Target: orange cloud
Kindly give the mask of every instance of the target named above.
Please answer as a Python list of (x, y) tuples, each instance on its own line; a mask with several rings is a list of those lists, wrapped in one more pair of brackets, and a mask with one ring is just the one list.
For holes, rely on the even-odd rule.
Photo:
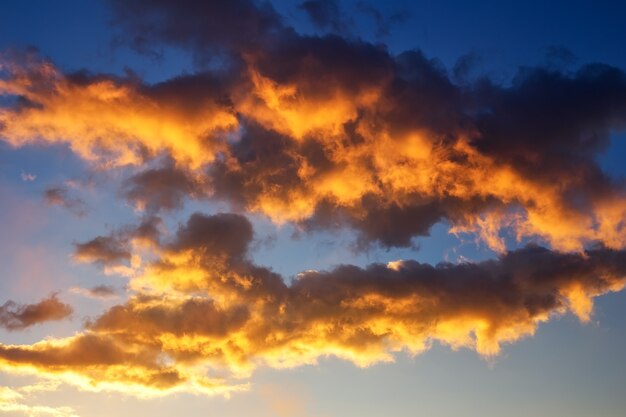
[(3, 57), (0, 66), (11, 74), (5, 79), (0, 80), (0, 94), (21, 96), (28, 104), (17, 108), (0, 110), (1, 136), (12, 145), (19, 146), (39, 141), (50, 143), (66, 143), (79, 155), (87, 160), (111, 166), (139, 164), (145, 155), (153, 155), (168, 151), (177, 159), (195, 168), (213, 160), (216, 152), (220, 147), (219, 134), (230, 131), (237, 127), (237, 121), (231, 113), (209, 96), (192, 109), (181, 109), (168, 100), (161, 100), (143, 93), (139, 85), (109, 77), (68, 77), (61, 73), (51, 64), (31, 56), (25, 56), (20, 64)]
[[(147, 169), (126, 180), (123, 193), (137, 208), (151, 211), (179, 209), (186, 198), (225, 199), (250, 211), (261, 212), (278, 223), (295, 222), (312, 228), (343, 224), (356, 228), (364, 241), (407, 247), (414, 236), (426, 234), (436, 221), (448, 221), (452, 232), (476, 233), (490, 248), (503, 253), (502, 231), (511, 230), (519, 238), (541, 238), (556, 250), (582, 251), (587, 244), (598, 242), (615, 249), (625, 246), (626, 230), (620, 226), (626, 204), (624, 189), (602, 175), (583, 143), (562, 151), (561, 136), (584, 136), (587, 124), (575, 130), (532, 119), (538, 135), (555, 135), (541, 143), (531, 133), (512, 131), (508, 140), (495, 116), (464, 116), (467, 111), (458, 101), (463, 92), (421, 55), (410, 54), (395, 59), (370, 45), (335, 39), (296, 38), (303, 48), (244, 54), (246, 68), (228, 78), (199, 73), (150, 86), (135, 80), (107, 76), (63, 75), (51, 64), (30, 56), (2, 60), (9, 75), (0, 81), (0, 93), (22, 97), (24, 104), (0, 109), (0, 133), (3, 139), (18, 147), (36, 141), (67, 143), (84, 159), (112, 165), (141, 164), (144, 160), (167, 154), (165, 167)], [(499, 103), (486, 102), (484, 106), (503, 113), (499, 118), (525, 117), (530, 108), (498, 108)], [(492, 87), (497, 94), (520, 100), (533, 89), (522, 85), (518, 90)], [(556, 80), (574, 91), (591, 76), (584, 75)], [(371, 218), (374, 214), (385, 230), (374, 230)], [(589, 81), (601, 84), (605, 79), (598, 73)], [(607, 118), (588, 121), (601, 127)], [(575, 167), (566, 162), (571, 159), (581, 161)], [(410, 66), (406, 76), (401, 66)]]
[(388, 264), (373, 264), (366, 268), (346, 265), (327, 272), (309, 271), (299, 274), (291, 285), (270, 270), (249, 261), (247, 246), (252, 238), (251, 226), (243, 216), (222, 214), (213, 216), (196, 214), (180, 228), (172, 240), (158, 246), (156, 259), (144, 268), (136, 270), (129, 284), (135, 293), (125, 304), (115, 306), (90, 322), (82, 333), (63, 339), (50, 339), (30, 345), (0, 345), (1, 368), (56, 376), (87, 389), (114, 389), (144, 395), (156, 395), (179, 390), (226, 394), (246, 387), (245, 378), (260, 365), (281, 368), (314, 363), (321, 357), (336, 356), (362, 366), (393, 359), (394, 353), (403, 351), (415, 356), (436, 342), (456, 348), (470, 348), (484, 356), (497, 355), (502, 346), (533, 334), (540, 323), (571, 311), (582, 321), (589, 321), (595, 296), (622, 289), (626, 283), (626, 265), (623, 251), (607, 249), (588, 250), (585, 254), (565, 254), (534, 246), (501, 255), (498, 259), (476, 263), (429, 265), (411, 261), (398, 261)]

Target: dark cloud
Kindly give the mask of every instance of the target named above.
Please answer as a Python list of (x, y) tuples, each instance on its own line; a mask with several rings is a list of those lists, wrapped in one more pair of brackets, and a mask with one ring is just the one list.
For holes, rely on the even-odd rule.
[(182, 208), (185, 199), (189, 198), (194, 199), (205, 197), (207, 191), (201, 182), (190, 173), (184, 170), (176, 168), (171, 162), (164, 166), (140, 172), (125, 180), (122, 189), (122, 195), (137, 207), (150, 213), (155, 213), (161, 210), (173, 210)]
[(9, 300), (0, 307), (0, 326), (10, 331), (22, 330), (37, 324), (40, 324), (45, 322), (63, 320), (72, 314), (73, 310), (70, 306), (60, 301), (55, 294), (51, 296), (38, 302), (39, 303), (21, 305)]
[(143, 0), (135, 2), (128, 2), (120, 0), (108, 0), (113, 10), (116, 24), (124, 28), (131, 37), (131, 42), (137, 49), (154, 53), (160, 42), (167, 42), (194, 50), (198, 58), (207, 59), (216, 53), (230, 53), (234, 51), (254, 51), (275, 37), (281, 36), (285, 29), (279, 16), (269, 2), (250, 0), (217, 1), (185, 0), (178, 2), (163, 0)]
[(360, 0), (357, 4), (357, 10), (371, 17), (376, 25), (376, 34), (378, 37), (382, 37), (390, 35), (393, 26), (406, 22), (410, 17), (410, 12), (405, 9), (394, 11), (391, 15), (386, 16), (377, 8), (373, 6), (370, 2)]
[(131, 253), (126, 241), (124, 241), (115, 236), (99, 236), (91, 240), (83, 243), (75, 243), (74, 258), (82, 262), (89, 262), (98, 263), (104, 265), (112, 265), (130, 261)]
[(408, 10), (397, 10), (390, 14), (386, 14), (369, 2), (361, 1), (357, 2), (354, 6), (355, 11), (342, 7), (342, 3), (338, 0), (309, 0), (301, 2), (298, 8), (304, 11), (311, 22), (320, 30), (329, 30), (333, 32), (343, 34), (344, 36), (355, 37), (352, 31), (355, 21), (349, 16), (353, 11), (357, 12), (368, 17), (368, 23), (374, 23), (370, 26), (376, 27), (373, 33), (377, 38), (381, 38), (390, 35), (391, 30), (394, 26), (404, 22), (411, 16)]
[(115, 296), (117, 295), (117, 291), (114, 287), (106, 285), (101, 285), (90, 288), (89, 291), (94, 296), (103, 298)]
[(99, 264), (103, 266), (113, 266), (131, 262), (132, 248), (133, 243), (140, 246), (150, 246), (158, 244), (160, 238), (162, 223), (161, 219), (156, 216), (149, 216), (144, 218), (137, 226), (129, 226), (114, 231), (108, 235), (104, 236), (99, 236), (89, 241), (82, 243), (75, 243), (74, 258), (81, 262), (89, 262)]
[(137, 227), (128, 227), (121, 232), (128, 237), (137, 240), (141, 243), (149, 245), (158, 243), (160, 238), (162, 226), (163, 227), (161, 218), (157, 216), (146, 216), (142, 220)]
[(468, 81), (468, 78), (471, 73), (477, 70), (477, 67), (483, 62), (483, 58), (480, 54), (474, 51), (459, 57), (452, 68), (452, 76), (455, 81), (460, 83), (464, 83)]
[(239, 306), (226, 310), (218, 308), (213, 300), (191, 298), (178, 305), (171, 306), (160, 304), (149, 305), (149, 298), (147, 299), (135, 299), (124, 305), (116, 306), (109, 310), (88, 327), (97, 332), (135, 332), (139, 334), (150, 334), (157, 336), (165, 332), (181, 337), (191, 334), (195, 335), (224, 336), (239, 330), (249, 317), (248, 309), (244, 306)]
[(169, 244), (168, 249), (176, 251), (182, 251), (190, 249), (203, 251), (209, 256), (217, 256), (224, 255), (230, 259), (239, 259), (246, 256), (248, 247), (253, 236), (252, 224), (244, 216), (228, 213), (222, 213), (209, 216), (199, 213), (194, 213), (188, 220), (186, 224), (181, 226), (178, 230), (174, 241)]
[(539, 183), (549, 184), (558, 179), (561, 184), (561, 200), (566, 207), (586, 212), (599, 201), (623, 193), (623, 188), (606, 174), (597, 163), (597, 156), (609, 147), (611, 133), (626, 128), (626, 74), (620, 69), (604, 65), (595, 64), (582, 67), (572, 74), (540, 68), (521, 70), (510, 88), (503, 88), (486, 82), (477, 89), (477, 96), (481, 103), (474, 122), (479, 134), (473, 144), (478, 151), (512, 167), (523, 176)]
[(70, 292), (92, 298), (103, 299), (118, 298), (118, 292), (116, 288), (112, 286), (108, 285), (98, 285), (98, 286), (87, 288), (74, 287), (70, 289)]
[(412, 245), (412, 239), (417, 236), (428, 236), (431, 227), (444, 217), (443, 204), (429, 203), (422, 205), (414, 205), (403, 207), (393, 204), (382, 206), (374, 199), (364, 198), (363, 205), (368, 208), (363, 216), (361, 213), (344, 210), (339, 212), (330, 205), (321, 205), (314, 216), (303, 224), (305, 230), (333, 229), (333, 220), (336, 228), (340, 228), (344, 222), (358, 231), (357, 249), (369, 249), (373, 243), (378, 243), (385, 247), (408, 247)]
[(312, 23), (320, 29), (330, 29), (336, 32), (342, 32), (350, 26), (350, 22), (340, 10), (340, 4), (338, 0), (308, 0), (300, 3), (299, 8), (305, 12)]
[(150, 85), (142, 84), (140, 88), (142, 93), (159, 103), (169, 103), (176, 109), (184, 112), (195, 113), (204, 109), (207, 102), (214, 102), (221, 106), (228, 108), (232, 107), (231, 94), (240, 81), (239, 74), (232, 71), (214, 70), (210, 72), (202, 71), (196, 73), (179, 75), (155, 84)]
[(71, 196), (69, 190), (64, 186), (56, 186), (47, 188), (44, 192), (44, 199), (47, 204), (59, 206), (69, 210), (77, 216), (84, 216), (87, 212), (87, 205), (80, 199)]
[(488, 83), (480, 85), (477, 95), (481, 111), (476, 116), (476, 123), (481, 135), (476, 144), (479, 150), (521, 163), (540, 165), (550, 168), (561, 169), (567, 158), (591, 160), (591, 156), (606, 148), (611, 130), (624, 128), (626, 124), (626, 75), (621, 69), (599, 64), (595, 64), (582, 67), (572, 75), (542, 68), (521, 69), (510, 88), (504, 88)]

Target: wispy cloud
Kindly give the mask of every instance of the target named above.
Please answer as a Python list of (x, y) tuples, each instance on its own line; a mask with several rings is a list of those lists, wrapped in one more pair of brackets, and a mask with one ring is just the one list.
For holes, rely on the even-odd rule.
[(118, 298), (119, 294), (115, 287), (107, 285), (99, 285), (94, 287), (89, 288), (77, 287), (71, 287), (69, 290), (71, 293), (91, 298), (102, 299), (111, 299)]
[(85, 202), (79, 198), (73, 197), (70, 194), (69, 190), (64, 186), (56, 186), (52, 187), (48, 187), (44, 192), (43, 196), (47, 204), (52, 205), (59, 206), (67, 209), (79, 217), (84, 216), (87, 212), (87, 206)]
[(22, 181), (27, 182), (31, 182), (36, 180), (37, 176), (31, 173), (30, 173), (23, 171), (22, 170), (21, 177)]
[(42, 405), (33, 405), (27, 404), (25, 395), (33, 391), (34, 386), (29, 386), (18, 389), (14, 389), (7, 387), (0, 387), (0, 411), (4, 413), (11, 413), (11, 415), (23, 415), (29, 417), (78, 417), (74, 409), (70, 407), (53, 407)]

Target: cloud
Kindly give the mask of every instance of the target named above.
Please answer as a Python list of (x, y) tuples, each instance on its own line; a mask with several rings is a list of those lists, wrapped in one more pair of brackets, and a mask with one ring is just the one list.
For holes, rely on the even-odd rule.
[(56, 321), (65, 319), (72, 314), (73, 310), (70, 306), (61, 302), (54, 294), (49, 297), (40, 301), (35, 304), (20, 305), (12, 301), (5, 302), (0, 308), (0, 327), (4, 328), (10, 331), (22, 330), (37, 324), (43, 323), (49, 321)]
[(37, 177), (36, 175), (23, 171), (22, 170), (21, 177), (22, 181), (26, 182), (30, 182), (35, 181), (35, 180)]
[[(106, 167), (141, 163), (147, 157), (169, 152), (178, 160), (185, 160), (193, 167), (213, 160), (220, 143), (218, 136), (223, 132), (231, 130), (236, 124), (236, 118), (212, 95), (204, 95), (191, 107), (178, 107), (176, 99), (170, 101), (167, 87), (157, 84), (151, 88), (138, 85), (135, 79), (101, 75), (94, 75), (84, 72), (66, 75), (59, 72), (52, 64), (29, 54), (12, 58), (0, 57), (0, 64), (10, 75), (0, 81), (0, 93), (4, 95), (18, 95), (26, 104), (17, 106), (11, 110), (3, 109), (0, 113), (1, 134), (3, 139), (16, 146), (39, 141), (51, 143), (68, 143), (75, 152), (85, 159)], [(175, 78), (168, 83), (180, 85)], [(197, 74), (196, 79), (207, 78)], [(202, 87), (201, 92), (207, 93), (207, 89)]]
[(100, 285), (90, 288), (74, 287), (70, 288), (69, 292), (91, 298), (104, 299), (110, 299), (119, 297), (118, 292), (115, 287), (108, 285)]
[(119, 230), (114, 230), (111, 234), (103, 236), (98, 236), (86, 242), (74, 244), (75, 249), (73, 255), (74, 259), (80, 262), (98, 264), (105, 267), (121, 265), (127, 263), (132, 263), (133, 259), (132, 252), (134, 246), (139, 248), (156, 244), (159, 240), (160, 236), (161, 219), (156, 216), (146, 216), (136, 227), (126, 227)]
[[(414, 50), (393, 55), (382, 46), (338, 36), (305, 36), (288, 29), (270, 6), (240, 0), (233, 3), (195, 4), (189, 7), (158, 2), (137, 15), (130, 12), (138, 5), (115, 4), (120, 24), (132, 34), (139, 30), (155, 42), (183, 45), (201, 54), (217, 44), (237, 60), (228, 69), (203, 70), (149, 86), (137, 78), (83, 73), (63, 74), (48, 62), (33, 57), (5, 59), (7, 75), (0, 85), (4, 94), (18, 95), (31, 104), (2, 109), (2, 137), (17, 147), (36, 141), (67, 141), (79, 156), (105, 166), (128, 165), (142, 167), (125, 181), (120, 194), (149, 213), (180, 209), (187, 198), (226, 201), (238, 210), (264, 214), (278, 224), (292, 222), (307, 230), (347, 227), (358, 231), (358, 246), (411, 246), (414, 237), (427, 235), (436, 222), (446, 222), (453, 233), (476, 233), (492, 250), (504, 252), (503, 233), (509, 230), (517, 239), (534, 239), (562, 251), (579, 251), (597, 242), (616, 249), (625, 246), (626, 231), (620, 222), (626, 212), (626, 189), (598, 166), (596, 156), (608, 146), (610, 133), (626, 127), (626, 76), (622, 70), (598, 64), (584, 66), (570, 73), (544, 68), (523, 68), (510, 85), (499, 85), (482, 76), (457, 86), (439, 63)], [(239, 34), (226, 23), (240, 15), (256, 23)], [(218, 26), (203, 24), (199, 30), (189, 21), (224, 18)], [(248, 30), (259, 31), (259, 37), (239, 38)], [(71, 115), (71, 124), (59, 115)], [(558, 108), (552, 118), (544, 115)]]
[(405, 9), (395, 11), (390, 16), (386, 16), (378, 9), (368, 2), (361, 0), (357, 2), (357, 10), (366, 15), (369, 15), (373, 20), (377, 28), (376, 35), (379, 37), (389, 36), (391, 31), (392, 26), (406, 22), (410, 16), (410, 12)]
[(44, 199), (47, 204), (59, 206), (67, 209), (79, 217), (86, 215), (87, 207), (85, 202), (78, 198), (71, 197), (67, 188), (63, 186), (48, 187), (44, 192)]
[(75, 244), (74, 258), (81, 262), (99, 263), (105, 265), (116, 264), (131, 260), (131, 252), (126, 246), (126, 242), (122, 241), (114, 236), (99, 236), (89, 241)]
[(125, 31), (124, 38), (141, 51), (154, 52), (154, 48), (165, 42), (193, 50), (198, 60), (206, 60), (215, 55), (231, 55), (231, 51), (254, 51), (275, 38), (287, 35), (289, 31), (284, 27), (281, 19), (269, 2), (249, 0), (237, 0), (210, 2), (187, 0), (176, 2), (142, 0), (131, 4), (124, 1), (110, 0), (116, 23)]
[(202, 184), (203, 177), (194, 178), (192, 174), (182, 169), (177, 168), (170, 161), (163, 166), (142, 171), (125, 180), (122, 190), (122, 196), (134, 204), (137, 209), (146, 211), (150, 213), (154, 213), (160, 210), (173, 210), (182, 208), (184, 200), (188, 198), (200, 198), (207, 195), (206, 186)]
[(245, 256), (250, 242), (253, 236), (252, 226), (246, 218), (238, 214), (226, 213), (221, 213), (213, 215), (206, 215), (199, 213), (195, 213), (188, 220), (186, 224), (178, 229), (175, 240), (167, 246), (168, 250), (179, 252), (200, 249), (213, 256), (223, 256), (229, 259), (238, 259)]
[(224, 394), (244, 388), (245, 378), (259, 366), (282, 368), (314, 363), (321, 357), (336, 356), (364, 367), (380, 361), (392, 361), (396, 352), (419, 354), (436, 342), (456, 348), (469, 348), (486, 357), (498, 354), (502, 346), (532, 335), (540, 323), (570, 312), (584, 322), (591, 319), (594, 297), (623, 288), (626, 283), (626, 257), (623, 251), (597, 247), (582, 253), (559, 253), (535, 245), (500, 255), (497, 259), (474, 263), (429, 265), (409, 260), (359, 267), (347, 264), (328, 271), (305, 271), (290, 283), (268, 268), (252, 263), (246, 250), (253, 236), (250, 224), (243, 216), (232, 214), (203, 215), (194, 213), (168, 242), (164, 242), (155, 250), (156, 258), (132, 276), (129, 284), (134, 293), (126, 303), (113, 307), (87, 323), (84, 331), (66, 339), (49, 339), (30, 345), (0, 345), (0, 360), (5, 370), (34, 370), (43, 375), (57, 375), (65, 381), (90, 389), (114, 389), (148, 395), (183, 390)]
[(32, 392), (29, 387), (23, 387), (19, 389), (14, 389), (7, 387), (0, 387), (0, 411), (7, 413), (16, 413), (30, 417), (41, 417), (45, 416), (56, 417), (78, 417), (74, 409), (70, 407), (51, 407), (43, 405), (30, 405), (25, 402), (25, 394)]
[(346, 30), (350, 23), (341, 12), (339, 6), (339, 2), (336, 0), (308, 0), (300, 3), (299, 8), (305, 12), (312, 23), (320, 29), (332, 29), (333, 31), (340, 32)]

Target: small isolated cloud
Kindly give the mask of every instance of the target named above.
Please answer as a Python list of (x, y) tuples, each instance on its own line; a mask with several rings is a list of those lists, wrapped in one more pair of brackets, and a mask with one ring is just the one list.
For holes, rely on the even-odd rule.
[(126, 242), (115, 236), (99, 236), (89, 241), (75, 244), (74, 258), (79, 262), (92, 263), (96, 263), (104, 265), (112, 265), (130, 261), (131, 254)]
[(86, 297), (100, 299), (112, 299), (118, 297), (118, 293), (115, 287), (107, 285), (99, 285), (91, 288), (75, 287), (70, 288), (70, 292), (74, 294), (80, 295)]
[(27, 182), (31, 182), (36, 180), (37, 176), (34, 174), (28, 172), (22, 171), (21, 176), (22, 181)]
[(60, 301), (55, 293), (47, 298), (37, 302), (39, 303), (22, 305), (18, 304), (13, 301), (8, 301), (0, 307), (0, 327), (4, 328), (9, 331), (22, 330), (31, 326), (49, 321), (55, 321), (62, 320), (70, 316), (73, 311), (72, 307)]
[(69, 210), (76, 215), (80, 217), (85, 215), (87, 212), (87, 207), (85, 202), (79, 198), (73, 197), (70, 194), (69, 190), (64, 186), (56, 186), (47, 188), (44, 192), (44, 199), (48, 205), (52, 205), (59, 206)]

